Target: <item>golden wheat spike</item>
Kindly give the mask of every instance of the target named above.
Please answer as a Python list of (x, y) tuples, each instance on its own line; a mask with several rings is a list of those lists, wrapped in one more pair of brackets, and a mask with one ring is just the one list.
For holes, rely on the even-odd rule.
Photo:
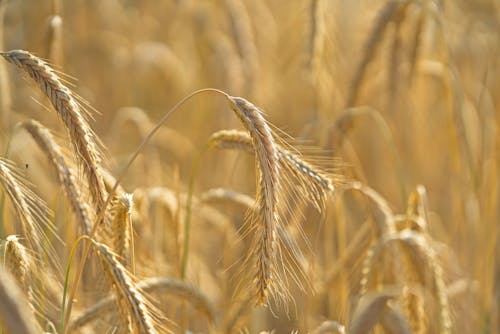
[(93, 201), (96, 206), (96, 211), (99, 212), (103, 207), (106, 195), (102, 178), (100, 171), (101, 155), (98, 145), (98, 141), (94, 133), (88, 123), (85, 116), (86, 110), (78, 103), (78, 99), (73, 92), (63, 84), (60, 78), (50, 66), (42, 60), (29, 52), (22, 50), (14, 50), (6, 52), (1, 52), (0, 55), (23, 71), (38, 85), (41, 90), (49, 99), (54, 108), (66, 127), (78, 161), (88, 179), (88, 184)]
[(75, 179), (74, 171), (68, 165), (60, 147), (55, 140), (50, 131), (37, 121), (33, 120), (21, 122), (20, 126), (28, 131), (43, 152), (48, 158), (57, 173), (60, 182), (69, 201), (76, 218), (79, 223), (82, 230), (86, 235), (90, 234), (92, 225), (90, 209), (83, 199), (79, 186)]

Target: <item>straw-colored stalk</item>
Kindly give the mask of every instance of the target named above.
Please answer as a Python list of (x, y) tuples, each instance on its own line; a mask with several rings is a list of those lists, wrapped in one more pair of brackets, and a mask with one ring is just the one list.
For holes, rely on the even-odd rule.
[(245, 82), (246, 86), (245, 89), (246, 95), (253, 95), (257, 82), (257, 78), (259, 69), (258, 52), (255, 42), (252, 26), (247, 10), (241, 0), (225, 0), (232, 34), (239, 54), (242, 60), (243, 65), (242, 68), (245, 74)]
[[(0, 122), (4, 127), (8, 127), (10, 122), (10, 117), (12, 102), (11, 91), (10, 82), (9, 84), (7, 69), (4, 63), (0, 63), (0, 106), (1, 108), (0, 115), (1, 113)], [(0, 0), (0, 50), (4, 50), (4, 32), (5, 28), (4, 24), (8, 1), (6, 0)]]

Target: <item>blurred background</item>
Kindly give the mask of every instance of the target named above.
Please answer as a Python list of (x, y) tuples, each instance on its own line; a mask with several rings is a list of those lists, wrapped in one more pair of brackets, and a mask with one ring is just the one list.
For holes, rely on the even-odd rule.
[[(453, 333), (498, 333), (500, 320), (500, 197), (500, 139), (497, 128), (500, 123), (500, 2), (496, 0), (450, 1), (428, 0), (401, 1), (285, 0), (66, 0), (2, 0), (3, 50), (25, 49), (45, 59), (57, 69), (78, 94), (97, 110), (91, 123), (105, 148), (105, 164), (114, 174), (120, 170), (147, 133), (169, 108), (189, 93), (201, 88), (212, 87), (247, 99), (264, 110), (268, 120), (303, 144), (318, 147), (325, 158), (342, 160), (341, 173), (349, 180), (358, 180), (384, 197), (394, 214), (407, 214), (412, 193), (425, 199), (427, 231), (443, 269), (451, 313)], [(295, 302), (289, 313), (271, 308), (248, 309), (236, 328), (256, 332), (275, 329), (276, 333), (313, 331), (322, 321), (333, 320), (348, 325), (359, 298), (361, 268), (367, 246), (376, 237), (359, 237), (359, 232), (375, 217), (359, 194), (342, 191), (334, 194), (322, 215), (307, 207), (300, 220), (310, 245), (303, 247), (314, 292), (294, 290)], [(159, 187), (171, 189), (173, 193), (186, 191), (193, 160), (214, 131), (242, 127), (219, 95), (206, 93), (190, 100), (170, 117), (163, 128), (127, 173), (123, 187), (140, 199), (148, 188)], [(0, 141), (2, 149), (11, 141), (10, 157), (26, 168), (25, 173), (52, 209), (59, 225), (68, 214), (63, 208), (55, 176), (29, 136), (15, 129), (16, 122), (33, 117), (63, 137), (64, 129), (46, 100), (11, 66), (2, 61), (0, 89), (1, 123)], [(221, 236), (214, 226), (201, 222), (210, 218), (200, 214), (193, 223), (193, 263), (187, 278), (213, 299), (223, 313), (234, 305), (225, 288), (229, 264), (221, 260)], [(217, 186), (255, 196), (254, 159), (242, 153), (213, 150), (203, 156), (202, 169), (196, 177), (195, 196)], [(139, 254), (144, 254), (144, 275), (179, 275), (167, 264), (174, 260), (165, 252), (159, 256), (147, 245), (153, 226), (164, 226), (164, 212), (148, 218), (151, 226), (136, 225)], [(216, 204), (216, 210), (238, 228), (246, 211), (231, 204)], [(427, 332), (439, 332), (431, 300), (425, 320)], [(206, 331), (206, 324), (192, 312), (188, 314), (193, 331)], [(177, 308), (169, 313), (175, 319)]]

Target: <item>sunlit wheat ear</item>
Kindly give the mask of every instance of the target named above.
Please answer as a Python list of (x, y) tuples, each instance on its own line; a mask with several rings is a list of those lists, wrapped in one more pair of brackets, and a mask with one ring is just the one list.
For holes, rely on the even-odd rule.
[(48, 97), (64, 124), (69, 134), (70, 140), (76, 153), (76, 157), (88, 180), (90, 192), (97, 212), (102, 209), (106, 195), (100, 171), (101, 154), (100, 154), (97, 139), (86, 119), (87, 112), (79, 101), (78, 97), (68, 88), (63, 84), (61, 80), (52, 68), (47, 65), (44, 61), (26, 51), (20, 50), (14, 50), (0, 53), (5, 59), (14, 64), (25, 72), (39, 87), (44, 94)]
[(24, 288), (30, 285), (29, 278), (31, 263), (30, 259), (24, 246), (20, 242), (18, 236), (14, 235), (8, 235), (4, 243), (5, 251), (6, 263), (7, 267), (18, 282), (20, 286)]
[(112, 220), (110, 230), (114, 251), (126, 266), (130, 263), (131, 257), (131, 238), (132, 234), (131, 225), (131, 218), (133, 203), (133, 194), (124, 193), (117, 197), (114, 201), (112, 208), (113, 219)]
[[(114, 175), (108, 170), (102, 167), (101, 171), (103, 179), (104, 186), (107, 192), (110, 192), (114, 186), (117, 180), (116, 179)], [(121, 185), (122, 184), (118, 184), (117, 188), (115, 191), (115, 195), (117, 196), (121, 196), (125, 191)]]
[[(278, 161), (282, 180), (281, 185), (288, 184), (289, 191), (294, 191), (298, 197), (305, 198), (320, 211), (324, 206), (327, 195), (335, 189), (335, 183), (340, 183), (340, 176), (336, 175), (328, 175), (321, 170), (321, 168), (314, 166), (297, 154), (277, 144)], [(253, 153), (252, 142), (251, 138), (248, 132), (236, 130), (222, 130), (213, 134), (209, 140), (209, 146), (215, 147), (221, 149), (235, 149), (242, 150)]]
[[(440, 333), (449, 333), (452, 325), (449, 305), (446, 293), (446, 286), (443, 279), (443, 272), (433, 248), (425, 236), (417, 232), (407, 229), (397, 233), (391, 233), (384, 236), (370, 251), (365, 262), (364, 272), (364, 276), (361, 283), (361, 294), (366, 293), (373, 275), (372, 270), (375, 266), (383, 251), (387, 247), (389, 243), (399, 243), (402, 247), (404, 252), (410, 254), (413, 268), (419, 273), (419, 283), (424, 287), (428, 287), (429, 283), (433, 295), (436, 300), (439, 307), (439, 319)], [(426, 272), (430, 272), (430, 282), (428, 281)]]
[(60, 183), (70, 203), (73, 212), (84, 234), (89, 234), (92, 226), (90, 209), (81, 196), (81, 192), (78, 184), (75, 178), (74, 172), (68, 165), (60, 147), (55, 140), (50, 131), (38, 122), (33, 120), (30, 120), (20, 123), (21, 127), (28, 131), (42, 151), (46, 155), (56, 172)]
[[(433, 295), (438, 304), (439, 310), (439, 323), (440, 333), (451, 333), (452, 323), (450, 307), (446, 291), (446, 287), (443, 276), (443, 270), (431, 241), (426, 235), (409, 230), (405, 230), (399, 233), (399, 239), (401, 242), (408, 250), (415, 262), (414, 265), (415, 270), (427, 268), (431, 275), (430, 281)], [(421, 285), (425, 285), (429, 281), (423, 277), (421, 279)]]
[(257, 170), (257, 192), (256, 199), (258, 210), (254, 218), (250, 220), (248, 229), (253, 232), (254, 248), (252, 252), (256, 267), (255, 279), (256, 289), (256, 300), (259, 305), (265, 303), (272, 284), (278, 281), (279, 277), (273, 277), (277, 260), (276, 255), (276, 226), (279, 222), (277, 201), (279, 193), (279, 171), (277, 147), (271, 129), (258, 108), (243, 98), (227, 96), (231, 107), (250, 134), (256, 158)]
[(28, 304), (20, 288), (16, 284), (13, 277), (0, 267), (0, 320), (4, 325), (9, 333), (28, 334), (35, 334), (40, 333), (33, 316), (28, 307)]
[(56, 236), (54, 228), (49, 219), (49, 211), (43, 200), (38, 197), (30, 188), (30, 184), (26, 181), (19, 171), (12, 163), (0, 157), (0, 181), (12, 204), (22, 225), (23, 235), (28, 241), (32, 249), (36, 252), (37, 256), (41, 259), (43, 254), (51, 255), (50, 260), (55, 262), (57, 258), (52, 254), (53, 250), (50, 245), (47, 233), (51, 233)]
[(6, 266), (16, 280), (18, 284), (24, 291), (28, 300), (28, 304), (33, 313), (35, 312), (34, 303), (34, 296), (32, 288), (33, 283), (31, 279), (32, 271), (34, 267), (33, 259), (24, 246), (20, 241), (18, 236), (14, 235), (9, 235), (4, 242)]
[(128, 328), (131, 333), (141, 334), (145, 333), (149, 334), (157, 332), (153, 324), (154, 320), (153, 312), (146, 299), (136, 286), (133, 280), (128, 272), (109, 247), (101, 243), (93, 241), (94, 246), (100, 259), (105, 273), (116, 292), (117, 296), (117, 305), (120, 316), (125, 328)]
[[(216, 311), (215, 307), (207, 297), (200, 291), (196, 288), (183, 281), (170, 278), (150, 278), (137, 283), (137, 287), (149, 294), (153, 293), (157, 294), (162, 293), (178, 297), (188, 302), (212, 323), (216, 323)], [(113, 311), (113, 306), (115, 302), (115, 296), (108, 296), (87, 309), (72, 322), (69, 326), (69, 332), (73, 331), (103, 316), (104, 313)]]
[(211, 204), (222, 202), (232, 203), (240, 206), (247, 209), (251, 210), (255, 210), (255, 203), (254, 199), (247, 195), (230, 189), (222, 188), (213, 188), (206, 191), (200, 195), (200, 201), (204, 203)]

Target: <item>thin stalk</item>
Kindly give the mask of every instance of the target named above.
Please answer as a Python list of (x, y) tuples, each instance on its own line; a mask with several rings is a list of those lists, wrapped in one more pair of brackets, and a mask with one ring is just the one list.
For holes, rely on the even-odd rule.
[(69, 283), (69, 276), (71, 267), (73, 260), (73, 258), (80, 241), (89, 237), (85, 235), (84, 236), (80, 236), (74, 243), (71, 250), (69, 259), (65, 275), (65, 281), (63, 291), (61, 310), (61, 321), (60, 328), (63, 329), (65, 324), (65, 308), (67, 292), (68, 287)]
[[(106, 209), (111, 201), (116, 190), (126, 174), (129, 168), (143, 149), (153, 136), (161, 127), (172, 113), (181, 107), (187, 101), (197, 95), (207, 92), (214, 92), (222, 95), (226, 97), (229, 95), (220, 90), (212, 88), (205, 88), (196, 91), (186, 96), (165, 113), (159, 121), (143, 140), (132, 155), (130, 159), (118, 176), (113, 187), (110, 191), (106, 200), (101, 210), (98, 214), (96, 221), (92, 229), (88, 239), (92, 240), (97, 230), (97, 228), (104, 220)], [(82, 276), (85, 263), (90, 251), (91, 243), (89, 240), (86, 244), (78, 269), (76, 279), (71, 291), (65, 316), (63, 333), (68, 334), (68, 329), (67, 324), (68, 324), (72, 309), (73, 301), (76, 295), (76, 291)]]
[[(0, 239), (3, 239), (4, 235), (4, 223), (5, 219), (4, 218), (5, 210), (6, 196), (5, 192), (2, 192), (2, 195), (0, 199)], [(12, 132), (12, 128), (9, 133), (8, 141), (6, 147), (4, 157), (8, 159), (10, 151), (11, 146), (13, 130)]]
[(189, 251), (190, 229), (192, 206), (192, 201), (194, 189), (194, 182), (198, 173), (200, 163), (204, 153), (208, 147), (206, 144), (199, 153), (192, 164), (187, 197), (186, 202), (186, 211), (184, 223), (184, 238), (182, 258), (181, 265), (181, 279), (185, 280), (186, 276), (187, 266)]

